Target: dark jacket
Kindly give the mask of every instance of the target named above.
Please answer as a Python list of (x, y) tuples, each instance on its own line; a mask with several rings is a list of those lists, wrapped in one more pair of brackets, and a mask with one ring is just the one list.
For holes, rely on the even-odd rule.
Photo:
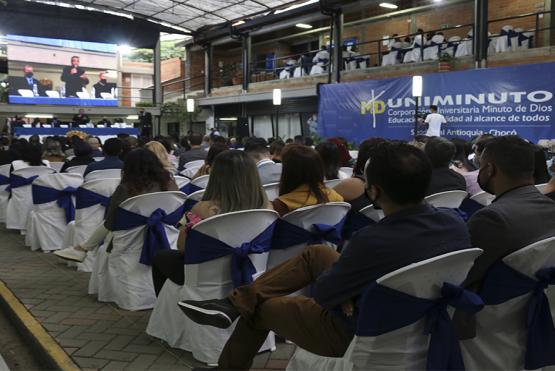
[(36, 83), (39, 96), (45, 96), (45, 89), (41, 83), (36, 79), (32, 77), (33, 84), (31, 84), (30, 85), (26, 77), (22, 76), (11, 76), (9, 78), (10, 90), (9, 94), (18, 96), (21, 94), (17, 91), (20, 89), (33, 90), (33, 86)]
[(74, 166), (88, 165), (93, 162), (95, 162), (93, 158), (89, 156), (78, 156), (66, 162), (65, 162), (60, 171), (61, 172), (66, 172), (67, 169)]
[(85, 171), (84, 176), (93, 171), (112, 169), (121, 169), (123, 166), (123, 161), (119, 157), (115, 156), (107, 156), (103, 160), (90, 163)]
[(75, 97), (78, 95), (75, 93), (82, 91), (82, 88), (86, 86), (89, 82), (88, 78), (82, 79), (81, 77), (86, 71), (81, 67), (77, 67), (77, 73), (73, 75), (70, 73), (74, 66), (67, 66), (63, 68), (63, 71), (60, 79), (66, 83), (65, 89), (65, 93), (66, 97)]
[(204, 149), (204, 148), (200, 147), (198, 148), (194, 148), (182, 154), (179, 158), (179, 163), (178, 170), (180, 171), (184, 169), (186, 163), (197, 160), (205, 160), (208, 152)]
[(449, 191), (458, 190), (466, 191), (466, 182), (464, 177), (460, 174), (448, 168), (436, 168), (432, 170), (432, 176), (430, 184), (428, 188), (427, 195), (432, 195), (438, 193)]

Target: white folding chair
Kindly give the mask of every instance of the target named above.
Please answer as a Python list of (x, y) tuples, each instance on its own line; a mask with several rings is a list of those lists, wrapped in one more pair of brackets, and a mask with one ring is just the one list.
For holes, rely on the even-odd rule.
[(83, 178), (78, 174), (62, 173), (40, 175), (32, 184), (33, 205), (33, 209), (29, 217), (27, 227), (26, 243), (33, 250), (53, 251), (61, 249), (63, 239), (67, 225), (72, 221), (69, 217), (69, 211), (61, 207), (59, 203), (65, 202), (68, 208), (71, 209), (74, 217), (75, 209), (75, 198), (74, 194), (77, 189), (83, 182)]
[(269, 201), (272, 201), (279, 197), (279, 183), (272, 183), (264, 185), (263, 184), (263, 188), (266, 194)]
[(496, 53), (500, 53), (513, 50), (512, 49), (512, 47), (509, 47), (509, 39), (511, 39), (511, 44), (515, 33), (513, 29), (513, 26), (509, 25), (504, 25), (501, 29), (500, 35), (496, 37)]
[(68, 167), (65, 172), (67, 173), (71, 173), (80, 174), (82, 177), (87, 167), (87, 165), (80, 165), (76, 166)]
[(0, 222), (5, 224), (6, 220), (6, 211), (10, 193), (7, 189), (9, 185), (9, 179), (11, 164), (1, 165), (0, 168)]
[(424, 48), (424, 60), (438, 60), (440, 53), (442, 47), (445, 40), (444, 36), (442, 35), (434, 35), (431, 40), (429, 45)]
[[(370, 370), (384, 371), (399, 370), (422, 370), (426, 369), (430, 336), (425, 334), (426, 318), (422, 318), (414, 322), (398, 329), (375, 336), (355, 336), (345, 354), (342, 358), (322, 357), (311, 353), (299, 347), (291, 359), (287, 367), (286, 371), (317, 370), (333, 371)], [(461, 284), (482, 250), (478, 249), (468, 249), (449, 253), (415, 263), (387, 274), (375, 281), (377, 285), (415, 297), (432, 300), (441, 298), (442, 286), (446, 283), (457, 285)], [(380, 303), (363, 302), (361, 304), (361, 313), (364, 306), (380, 305)]]
[[(8, 202), (6, 212), (6, 225), (7, 229), (26, 230), (27, 220), (33, 207), (31, 184), (35, 177), (53, 173), (56, 171), (51, 168), (43, 166), (32, 166), (12, 171), (10, 182), (12, 183), (11, 189), (11, 197)], [(17, 186), (14, 186), (14, 180), (18, 182)]]
[[(198, 264), (188, 264), (184, 265), (185, 282), (184, 286), (179, 286), (167, 279), (160, 293), (146, 330), (147, 334), (163, 339), (172, 347), (186, 350), (192, 352), (195, 359), (208, 364), (216, 364), (223, 347), (233, 331), (235, 324), (227, 329), (220, 329), (196, 324), (184, 315), (176, 304), (180, 300), (198, 300), (218, 298), (224, 298), (232, 292), (233, 288), (231, 269), (231, 256), (228, 255)], [(201, 222), (194, 226), (193, 230), (223, 242), (232, 247), (239, 247), (244, 243), (252, 241), (275, 222), (278, 218), (278, 214), (270, 210), (247, 210), (214, 216)], [(266, 270), (268, 253), (248, 254), (256, 271), (254, 279)], [(267, 339), (260, 351), (276, 348), (274, 338), (272, 333)]]
[(451, 191), (442, 192), (435, 194), (427, 196), (425, 199), (426, 202), (435, 207), (442, 208), (449, 208), (454, 209), (459, 208), (464, 199), (469, 195), (466, 191), (455, 190)]
[(470, 200), (474, 201), (481, 205), (486, 206), (490, 205), (495, 198), (495, 196), (491, 194), (484, 191), (482, 191), (470, 197)]
[[(331, 203), (315, 205), (301, 208), (293, 211), (281, 217), (283, 221), (311, 232), (315, 231), (314, 224), (322, 224), (332, 226), (338, 225), (346, 216), (350, 208), (350, 204), (343, 202), (331, 202)], [(296, 245), (287, 247), (277, 246), (270, 251), (270, 256), (268, 262), (268, 267), (271, 268), (296, 255), (307, 246), (307, 241)], [(326, 241), (324, 242), (333, 248), (337, 248), (335, 244)]]
[[(75, 218), (74, 222), (68, 224), (63, 240), (63, 248), (67, 248), (73, 246), (83, 244), (104, 221), (107, 204), (102, 202), (110, 198), (120, 183), (120, 178), (103, 178), (101, 179), (86, 181), (76, 193), (76, 203)], [(92, 272), (96, 259), (98, 253), (98, 249), (88, 252), (84, 261), (77, 264), (77, 270), (85, 272)]]
[[(537, 274), (541, 269), (555, 268), (555, 236), (548, 239), (534, 243), (507, 256), (490, 269), (487, 277), (483, 282), (480, 294), (486, 304), (485, 308), (476, 315), (476, 337), (470, 340), (462, 341), (461, 345), (466, 369), (473, 370), (514, 370), (533, 369), (554, 370), (555, 362), (550, 363), (551, 367), (535, 365), (525, 365), (525, 355), (527, 351), (533, 351), (533, 344), (549, 344), (548, 338), (532, 338), (531, 348), (527, 350), (527, 337), (535, 335), (528, 332), (528, 323), (536, 324), (547, 330), (548, 324), (537, 323), (538, 317), (527, 316), (539, 313), (546, 303), (540, 306), (540, 302), (533, 304), (534, 295), (539, 300), (545, 293), (551, 313), (551, 322), (555, 316), (555, 286), (546, 282), (544, 286), (538, 282)], [(506, 294), (516, 288), (517, 294), (509, 295), (510, 299), (504, 300), (498, 294), (500, 286)], [(504, 271), (512, 272), (509, 279)], [(514, 277), (518, 277), (520, 282), (513, 282)], [(529, 284), (530, 290), (521, 290)], [(546, 353), (553, 354), (554, 349), (550, 349)], [(535, 307), (529, 309), (530, 304)]]
[(92, 171), (85, 176), (84, 181), (88, 182), (101, 179), (121, 179), (121, 174), (122, 170), (120, 169), (106, 169), (104, 170), (98, 170)]
[(50, 162), (50, 164), (49, 166), (57, 172), (61, 172), (60, 171), (64, 164), (64, 162)]
[[(140, 263), (147, 228), (146, 224), (126, 230), (113, 230), (112, 249), (106, 259), (96, 259), (104, 262), (105, 266), (94, 270), (99, 273), (96, 278), (98, 285), (98, 300), (105, 302), (115, 302), (120, 308), (128, 310), (142, 310), (152, 308), (156, 300), (151, 273), (151, 267)], [(182, 192), (157, 192), (145, 194), (127, 199), (118, 207), (124, 211), (150, 218), (159, 209), (169, 215), (182, 207), (186, 197)], [(165, 224), (163, 226), (170, 248), (176, 249), (178, 230), (173, 226)], [(99, 254), (105, 253), (100, 249)], [(116, 224), (120, 221), (116, 217)]]

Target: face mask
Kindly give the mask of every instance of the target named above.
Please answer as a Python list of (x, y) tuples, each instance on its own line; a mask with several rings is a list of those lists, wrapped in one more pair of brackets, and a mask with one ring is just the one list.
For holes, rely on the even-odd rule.
[(480, 169), (477, 180), (480, 187), (483, 191), (488, 192), (486, 193), (494, 194), (494, 193), (489, 186), (490, 181), (491, 177), (486, 175), (485, 170)]
[(33, 72), (28, 72), (24, 75), (28, 78), (34, 77), (32, 76), (34, 75)]
[(105, 84), (107, 80), (105, 79), (100, 79), (101, 82)]

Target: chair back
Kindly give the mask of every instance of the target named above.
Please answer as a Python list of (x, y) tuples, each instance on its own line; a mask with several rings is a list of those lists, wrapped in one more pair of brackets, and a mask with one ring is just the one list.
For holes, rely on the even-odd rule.
[(194, 168), (199, 168), (204, 165), (205, 161), (206, 160), (196, 160), (188, 162), (184, 165), (185, 167), (185, 169)]
[(369, 205), (358, 211), (362, 214), (376, 222), (378, 222), (382, 219), (384, 218), (384, 213), (382, 209), (376, 209), (373, 205)]
[(470, 196), (470, 200), (472, 200), (483, 206), (489, 206), (495, 198), (495, 196), (491, 194), (484, 191), (480, 191), (482, 192), (477, 193), (471, 197)]
[(547, 186), (548, 184), (549, 183), (544, 183), (542, 184), (537, 184), (536, 187), (540, 193), (544, 193), (543, 192)]
[(50, 165), (48, 165), (56, 171), (56, 172), (60, 172), (64, 164), (64, 162), (50, 162)]
[[(430, 336), (425, 334), (426, 316), (396, 329), (374, 336), (361, 335), (368, 329), (364, 328), (366, 320), (364, 316), (374, 312), (368, 310), (367, 306), (377, 305), (369, 301), (372, 295), (368, 295), (372, 289), (372, 285), (363, 296), (360, 306), (359, 323), (357, 334), (353, 340), (345, 356), (353, 365), (353, 370), (387, 370), (410, 369), (426, 369), (426, 364), (429, 354)], [(442, 296), (442, 289), (445, 283), (459, 285), (463, 282), (477, 257), (483, 252), (479, 249), (468, 249), (452, 252), (409, 265), (383, 276), (376, 281), (376, 285), (413, 297), (430, 300), (439, 300)], [(386, 296), (384, 300), (394, 300), (390, 303), (384, 302), (385, 307), (403, 305), (403, 298), (396, 302), (393, 296)], [(396, 317), (406, 315), (402, 309), (391, 314), (391, 318), (395, 321), (400, 320)], [(445, 338), (440, 340), (447, 343), (450, 339)], [(379, 317), (372, 320), (379, 321)]]
[(263, 185), (263, 188), (266, 193), (267, 197), (269, 201), (273, 201), (279, 197), (279, 183), (271, 183), (269, 184)]
[(454, 209), (459, 208), (462, 202), (469, 194), (465, 191), (456, 190), (452, 191), (442, 192), (425, 197), (425, 201), (431, 205), (438, 208), (449, 208)]
[(76, 166), (68, 167), (66, 170), (67, 173), (74, 173), (82, 175), (84, 175), (84, 173), (87, 167), (87, 165), (80, 165)]
[(341, 167), (340, 166), (339, 171), (342, 172), (349, 177), (351, 177), (353, 173), (353, 168), (351, 167)]
[(209, 175), (203, 175), (205, 176), (201, 176), (192, 180), (191, 183), (192, 184), (201, 188), (206, 188), (208, 184), (209, 179)]
[[(330, 203), (315, 205), (297, 209), (283, 216), (281, 219), (285, 222), (301, 228), (307, 231), (314, 231), (314, 225), (324, 225), (335, 226), (344, 220), (350, 209), (350, 204), (343, 202), (334, 202)], [(283, 248), (282, 246), (274, 246), (270, 252), (270, 256), (268, 262), (268, 267), (270, 268), (298, 254), (307, 244), (307, 242), (296, 245)], [(274, 241), (279, 240), (279, 228), (276, 228)], [(328, 242), (324, 242), (332, 247), (330, 248), (334, 248), (337, 246)]]
[(88, 182), (101, 179), (117, 179), (115, 178), (121, 179), (121, 174), (122, 170), (120, 169), (106, 169), (104, 170), (96, 170), (89, 173), (85, 176), (85, 182)]
[(9, 179), (11, 164), (1, 165), (0, 168), (0, 221), (1, 223), (5, 222), (6, 215), (6, 211), (8, 200), (10, 193), (8, 190), (8, 187), (10, 183)]
[[(269, 210), (261, 209), (259, 210), (251, 210), (228, 213), (215, 216), (202, 221), (194, 226), (193, 230), (218, 240), (230, 246), (239, 248), (244, 243), (248, 243), (258, 236), (277, 220), (279, 216), (275, 211)], [(230, 285), (232, 281), (231, 263), (232, 255), (228, 255), (198, 264), (185, 264), (185, 285), (193, 287), (197, 287), (217, 285)], [(249, 257), (256, 271), (255, 277), (266, 270), (268, 257), (268, 252), (259, 254), (249, 254)]]
[(64, 188), (71, 187), (76, 189), (82, 185), (83, 181), (83, 177), (78, 174), (72, 173), (48, 173), (39, 176), (35, 181), (34, 180), (32, 186), (38, 186), (45, 187), (57, 190), (63, 190)]
[(327, 188), (333, 188), (339, 184), (342, 180), (343, 179), (334, 179), (330, 180), (325, 180), (324, 183)]
[(184, 187), (191, 182), (190, 179), (187, 178), (182, 176), (174, 176), (174, 179), (179, 190), (182, 190), (183, 188)]

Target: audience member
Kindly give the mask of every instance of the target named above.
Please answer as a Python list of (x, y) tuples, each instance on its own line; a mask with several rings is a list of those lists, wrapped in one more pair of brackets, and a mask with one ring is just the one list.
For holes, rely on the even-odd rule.
[(192, 134), (189, 138), (189, 142), (191, 149), (188, 151), (182, 154), (179, 158), (178, 170), (180, 171), (184, 169), (185, 165), (189, 162), (197, 160), (205, 160), (207, 153), (206, 149), (201, 147), (203, 137), (199, 134)]
[(155, 258), (152, 270), (153, 279), (156, 295), (160, 292), (167, 278), (179, 285), (184, 285), (183, 255), (185, 248), (186, 234), (191, 227), (204, 219), (220, 214), (244, 210), (271, 208), (264, 192), (253, 160), (248, 155), (241, 151), (228, 151), (220, 152), (215, 158), (206, 190), (201, 201), (195, 205), (187, 217), (188, 223), (181, 229), (177, 244), (179, 250), (163, 251), (159, 252)]
[(261, 138), (250, 138), (245, 145), (244, 152), (251, 156), (256, 163), (262, 184), (264, 185), (274, 183), (278, 183), (280, 180), (282, 169), (281, 164), (277, 164), (271, 160), (271, 156), (265, 139)]
[(340, 152), (338, 146), (333, 142), (325, 141), (318, 144), (315, 148), (322, 160), (324, 166), (324, 170), (325, 180), (342, 179), (348, 178), (347, 176), (339, 171), (340, 164)]
[(179, 148), (178, 148), (174, 151), (174, 155), (179, 159), (180, 156), (191, 149), (188, 139), (188, 137), (184, 136), (180, 138), (179, 144)]
[(165, 170), (169, 172), (173, 176), (176, 171), (175, 166), (170, 162), (167, 150), (160, 142), (156, 141), (151, 141), (145, 144), (145, 148), (149, 150), (155, 154), (158, 158)]
[(452, 170), (460, 174), (464, 177), (466, 184), (466, 190), (471, 196), (481, 192), (480, 188), (477, 181), (478, 171), (472, 162), (467, 159), (472, 149), (465, 140), (459, 138), (455, 138), (450, 140), (456, 146), (456, 151), (450, 167)]
[(475, 139), (472, 148), (475, 152), (469, 156), (469, 160), (471, 160), (476, 168), (480, 167), (479, 159), (482, 151), (488, 141), (494, 138), (494, 136), (490, 134), (482, 134)]
[[(451, 213), (436, 209), (422, 202), (432, 175), (430, 163), (422, 151), (406, 144), (398, 143), (383, 143), (375, 153), (366, 170), (367, 186), (370, 197), (380, 205), (386, 216), (380, 223), (366, 227), (354, 235), (350, 243), (340, 254), (324, 245), (309, 246), (299, 255), (266, 272), (251, 284), (239, 287), (226, 299), (201, 301), (183, 301), (178, 304), (194, 322), (223, 328), (228, 327), (236, 318), (240, 318), (217, 363), (221, 369), (245, 370), (250, 368), (254, 357), (270, 331), (297, 344), (310, 352), (327, 357), (343, 357), (353, 337), (358, 315), (356, 300), (368, 286), (378, 278), (401, 267), (450, 252), (471, 247), (467, 229), (462, 220)], [(311, 284), (313, 297), (287, 295)]]
[(280, 180), (279, 191), (279, 197), (272, 202), (274, 208), (280, 215), (284, 215), (296, 209), (307, 206), (330, 202), (339, 202), (344, 200), (338, 193), (324, 186), (324, 170), (322, 162), (317, 152), (312, 148), (296, 144), (291, 144), (284, 149), (283, 158), (283, 168)]
[(331, 138), (327, 140), (336, 144), (340, 152), (340, 166), (343, 167), (347, 167), (351, 166), (352, 157), (351, 157), (348, 149), (348, 145), (347, 141), (343, 138), (339, 137), (335, 138)]
[(21, 145), (18, 150), (20, 151), (20, 160), (15, 160), (12, 164), (11, 171), (17, 170), (31, 166), (48, 166), (50, 165), (49, 161), (42, 159), (42, 146), (37, 144), (33, 144), (25, 142), (21, 142), (20, 141)]
[(5, 137), (0, 137), (0, 165), (6, 165), (10, 164), (15, 161), (20, 157), (13, 147), (13, 144), (11, 147), (9, 138)]
[(123, 148), (120, 157), (122, 161), (125, 161), (127, 154), (131, 152), (133, 150), (137, 148), (139, 148), (139, 139), (133, 136), (126, 136), (122, 139)]
[(215, 157), (220, 153), (228, 150), (228, 146), (218, 143), (213, 145), (209, 150), (206, 157), (205, 162), (197, 171), (192, 177), (191, 179), (195, 179), (201, 176), (208, 175), (210, 174), (210, 170), (213, 165)]
[(281, 163), (281, 154), (285, 146), (284, 142), (280, 140), (274, 140), (270, 145), (269, 149), (271, 157), (271, 160), (275, 162), (276, 163)]
[(553, 162), (550, 169), (552, 173), (554, 173), (544, 190), (544, 194), (548, 197), (555, 201), (555, 162)]
[(547, 166), (547, 159), (543, 148), (537, 145), (533, 145), (534, 151), (535, 166), (534, 167), (534, 184), (538, 185), (540, 184), (544, 184), (548, 182), (550, 178)]
[(117, 138), (111, 138), (106, 140), (103, 147), (103, 151), (104, 159), (100, 161), (96, 161), (89, 164), (86, 169), (84, 174), (85, 176), (92, 171), (112, 169), (121, 169), (123, 166), (123, 161), (118, 157), (121, 155), (123, 148), (123, 144), (121, 140)]
[(92, 148), (87, 142), (81, 141), (80, 142), (76, 142), (73, 146), (75, 156), (70, 160), (65, 162), (60, 171), (61, 173), (66, 172), (68, 168), (76, 166), (88, 165), (95, 161), (92, 157)]
[(351, 206), (351, 212), (356, 212), (373, 203), (368, 196), (365, 186), (364, 169), (368, 161), (379, 146), (387, 141), (382, 138), (372, 138), (364, 141), (360, 144), (356, 163), (353, 169), (353, 177), (342, 180), (338, 185), (334, 187), (334, 190), (343, 197), (344, 201), (349, 203)]
[(65, 162), (65, 157), (62, 151), (61, 143), (56, 140), (52, 139), (47, 139), (45, 143), (43, 155), (43, 159), (52, 162)]
[(457, 190), (466, 191), (466, 182), (463, 176), (449, 168), (456, 152), (456, 146), (447, 139), (439, 137), (430, 137), (425, 146), (424, 151), (431, 163), (432, 167), (432, 176), (427, 195), (430, 195), (442, 192)]
[(98, 157), (103, 157), (104, 155), (101, 149), (101, 142), (99, 138), (91, 136), (87, 140), (88, 144), (90, 145), (92, 149), (92, 153), (91, 155), (93, 158)]
[(301, 135), (296, 135), (295, 137), (294, 135), (293, 143), (296, 144), (301, 145), (305, 145), (305, 141), (303, 136)]
[(163, 167), (159, 160), (154, 153), (146, 149), (137, 149), (132, 151), (128, 154), (123, 166), (121, 183), (116, 189), (110, 200), (105, 219), (104, 224), (98, 227), (85, 243), (64, 249), (56, 251), (54, 255), (67, 260), (81, 262), (85, 259), (87, 251), (91, 251), (97, 248), (102, 241), (108, 246), (107, 251), (111, 249), (110, 244), (111, 237), (109, 234), (114, 228), (117, 209), (122, 202), (129, 198), (149, 193), (165, 191), (178, 191), (177, 186), (169, 173)]

